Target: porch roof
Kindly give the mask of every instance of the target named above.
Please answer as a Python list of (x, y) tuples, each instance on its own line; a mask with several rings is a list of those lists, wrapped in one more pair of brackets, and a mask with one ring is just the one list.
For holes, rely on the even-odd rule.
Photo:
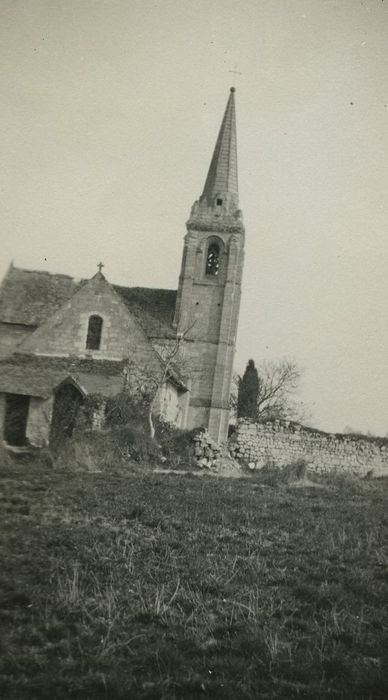
[(8, 393), (25, 395), (42, 398), (48, 398), (54, 391), (57, 386), (68, 379), (72, 379), (81, 387), (85, 394), (100, 394), (107, 397), (117, 394), (123, 386), (122, 363), (104, 363), (104, 367), (99, 368), (97, 362), (92, 369), (87, 363), (60, 360), (53, 363), (53, 358), (18, 357), (16, 355), (0, 363), (0, 393)]
[[(126, 365), (126, 361), (95, 360), (38, 356), (16, 353), (0, 362), (0, 393), (7, 393), (18, 394), (42, 398), (47, 398), (52, 395), (57, 386), (67, 379), (75, 381), (85, 395), (94, 394), (99, 394), (106, 397), (114, 396), (123, 389), (123, 371)], [(166, 380), (176, 385), (179, 391), (188, 391), (176, 368), (172, 367)]]

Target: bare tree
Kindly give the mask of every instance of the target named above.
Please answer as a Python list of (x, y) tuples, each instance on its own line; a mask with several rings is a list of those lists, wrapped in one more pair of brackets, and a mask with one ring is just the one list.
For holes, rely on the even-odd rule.
[(259, 421), (277, 418), (290, 418), (295, 416), (295, 408), (294, 401), (295, 393), (298, 388), (301, 376), (301, 371), (294, 361), (285, 358), (278, 361), (266, 361), (262, 362), (258, 369), (259, 377), (259, 388), (257, 404), (257, 418)]
[[(182, 332), (178, 333), (172, 345), (166, 346), (159, 350), (158, 354), (160, 359), (161, 369), (159, 376), (150, 376), (149, 378), (154, 388), (152, 397), (149, 404), (148, 413), (148, 421), (151, 439), (155, 436), (155, 429), (153, 417), (156, 404), (160, 394), (160, 391), (173, 371), (177, 371), (181, 373), (183, 369), (183, 358), (179, 358), (180, 362), (177, 362), (181, 347), (186, 335), (191, 329), (191, 327)], [(172, 366), (177, 363), (176, 367)]]
[(131, 380), (133, 369), (129, 361), (125, 374), (124, 383), (124, 390), (128, 391), (133, 395), (141, 396), (143, 400), (147, 405), (147, 420), (151, 439), (155, 436), (155, 431), (154, 416), (157, 403), (160, 398), (160, 392), (162, 388), (170, 378), (176, 377), (177, 374), (183, 377), (189, 374), (188, 366), (181, 354), (181, 349), (184, 341), (187, 335), (194, 326), (195, 321), (193, 324), (183, 331), (178, 333), (172, 342), (167, 342), (157, 348), (158, 361), (157, 366), (142, 370), (140, 381), (138, 377), (133, 383)]
[[(258, 379), (259, 384), (257, 396), (256, 421), (262, 422), (267, 420), (282, 419), (305, 419), (304, 408), (301, 403), (297, 401), (296, 396), (302, 374), (301, 370), (293, 360), (286, 358), (275, 361), (264, 361), (257, 365)], [(231, 400), (232, 407), (236, 405), (237, 397), (236, 388), (241, 383), (241, 378), (237, 376), (234, 381), (235, 386)]]

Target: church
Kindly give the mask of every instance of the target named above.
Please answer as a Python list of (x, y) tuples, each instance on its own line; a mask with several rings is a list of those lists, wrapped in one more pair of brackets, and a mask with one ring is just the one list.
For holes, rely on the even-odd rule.
[[(97, 395), (107, 400), (130, 386), (132, 377), (162, 377), (154, 406), (161, 417), (181, 428), (205, 427), (214, 441), (223, 442), (227, 436), (229, 421), (229, 401), (240, 303), (244, 248), (244, 228), (238, 197), (235, 89), (231, 88), (202, 194), (192, 207), (186, 226), (178, 290), (124, 287), (113, 284), (104, 276), (102, 263), (91, 280), (81, 280), (65, 275), (18, 268), (11, 263), (0, 289), (0, 427), (4, 444), (13, 447), (49, 445), (58, 426), (62, 403), (72, 404), (74, 422), (78, 410), (87, 396)], [(184, 360), (183, 364), (164, 362), (165, 351), (178, 345)], [(68, 434), (74, 429), (72, 424), (66, 427)]]

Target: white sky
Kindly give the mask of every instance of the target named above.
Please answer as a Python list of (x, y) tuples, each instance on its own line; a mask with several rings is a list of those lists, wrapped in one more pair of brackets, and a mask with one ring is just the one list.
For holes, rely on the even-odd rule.
[(301, 396), (311, 409), (313, 425), (338, 432), (347, 426), (384, 435), (388, 430), (388, 195), (388, 0), (0, 0), (1, 190), (2, 213), (0, 274), (4, 273), (11, 258), (19, 266), (90, 277), (102, 258), (108, 280), (119, 284), (176, 288), (185, 228), (191, 205), (201, 192), (233, 76), (229, 71), (238, 65), (237, 102), (240, 196), (246, 227), (246, 256), (236, 366), (241, 372), (248, 359), (294, 357), (305, 370)]

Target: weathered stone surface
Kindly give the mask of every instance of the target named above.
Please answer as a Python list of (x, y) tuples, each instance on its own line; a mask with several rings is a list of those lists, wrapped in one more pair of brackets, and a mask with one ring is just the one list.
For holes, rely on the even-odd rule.
[(194, 452), (197, 464), (200, 468), (207, 469), (216, 475), (225, 476), (239, 476), (241, 472), (241, 466), (232, 458), (226, 445), (222, 446), (211, 439), (207, 431), (203, 431), (194, 437)]
[(236, 460), (252, 469), (252, 464), (257, 470), (270, 463), (281, 467), (304, 458), (309, 464), (310, 470), (322, 473), (333, 471), (359, 475), (388, 476), (388, 452), (385, 446), (369, 440), (353, 439), (349, 436), (344, 437), (312, 431), (289, 421), (260, 424), (253, 424), (245, 419), (240, 419), (229, 441), (229, 451)]

